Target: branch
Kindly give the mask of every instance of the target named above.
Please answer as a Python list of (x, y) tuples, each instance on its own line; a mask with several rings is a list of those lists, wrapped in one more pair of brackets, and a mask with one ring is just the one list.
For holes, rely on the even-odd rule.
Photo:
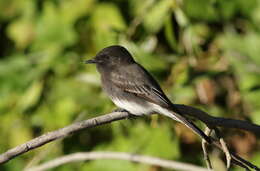
[(253, 133), (257, 136), (260, 137), (260, 126), (246, 121), (233, 119), (217, 117), (212, 116), (205, 112), (199, 109), (189, 106), (181, 104), (175, 104), (175, 105), (180, 112), (188, 116), (189, 116), (193, 117), (205, 123), (208, 127), (212, 129), (216, 127), (232, 128), (236, 128), (252, 132)]
[[(204, 156), (204, 161), (205, 159), (208, 170), (212, 170), (212, 165), (208, 154), (208, 150), (207, 145), (208, 145), (206, 140), (202, 139), (202, 148)], [(207, 127), (206, 126), (204, 133), (206, 134), (204, 135), (210, 136), (210, 135), (212, 131), (212, 130)]]
[(0, 164), (4, 163), (10, 160), (15, 157), (20, 155), (31, 150), (53, 141), (67, 136), (83, 129), (94, 127), (100, 125), (109, 123), (118, 120), (126, 119), (126, 118), (130, 117), (130, 114), (126, 112), (115, 112), (108, 114), (104, 115), (94, 118), (75, 123), (55, 131), (49, 132), (31, 140), (25, 143), (11, 149), (4, 153), (0, 155)]
[(173, 169), (185, 171), (207, 171), (207, 169), (190, 164), (168, 160), (161, 159), (159, 158), (142, 155), (132, 154), (120, 152), (83, 152), (79, 153), (76, 153), (57, 158), (41, 165), (26, 169), (25, 171), (43, 171), (49, 169), (68, 163), (72, 162), (89, 160), (106, 159), (116, 159), (125, 160), (129, 161), (154, 165), (170, 169)]
[[(75, 123), (63, 128), (50, 132), (38, 137), (31, 140), (23, 144), (13, 148), (4, 153), (0, 155), (0, 164), (7, 162), (13, 158), (31, 150), (41, 146), (57, 139), (62, 138), (81, 130), (88, 128), (94, 127), (99, 125), (106, 124), (111, 122), (128, 118), (132, 115), (126, 112), (114, 112), (109, 114), (104, 115), (94, 118)], [(182, 112), (190, 116), (192, 116), (204, 122), (209, 128), (213, 128), (217, 126), (223, 127), (244, 129), (258, 134), (260, 131), (260, 126), (244, 121), (230, 119), (220, 118), (210, 116), (206, 113), (198, 109), (189, 106), (181, 105), (176, 105), (177, 108)], [(253, 169), (256, 166), (252, 165)], [(232, 158), (235, 158), (233, 154)], [(242, 159), (238, 160), (242, 162)]]

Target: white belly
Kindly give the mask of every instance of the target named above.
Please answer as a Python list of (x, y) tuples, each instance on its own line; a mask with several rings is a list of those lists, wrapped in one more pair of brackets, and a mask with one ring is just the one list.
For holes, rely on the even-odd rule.
[(127, 100), (120, 100), (117, 98), (113, 98), (112, 100), (115, 104), (117, 106), (120, 108), (127, 110), (129, 112), (134, 115), (148, 115), (154, 113), (156, 113), (164, 115), (173, 119), (177, 121), (182, 122), (175, 116), (173, 112), (167, 109), (163, 108), (160, 106), (153, 103), (142, 101), (144, 100), (139, 101), (138, 103), (126, 101)]
[(140, 101), (140, 103), (131, 102), (124, 100), (120, 100), (116, 98), (113, 98), (112, 100), (115, 104), (117, 106), (120, 108), (121, 108), (126, 110), (132, 114), (137, 115), (146, 115), (150, 114), (154, 112), (153, 110), (153, 106), (151, 105), (152, 103)]

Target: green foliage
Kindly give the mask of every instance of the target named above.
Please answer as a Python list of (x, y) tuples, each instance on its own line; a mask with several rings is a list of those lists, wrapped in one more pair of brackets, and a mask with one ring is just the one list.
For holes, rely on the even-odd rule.
[[(83, 60), (94, 56), (100, 49), (113, 44), (119, 44), (124, 46), (132, 53), (136, 60), (151, 72), (160, 83), (168, 96), (176, 103), (181, 103), (203, 108), (213, 115), (248, 120), (260, 124), (260, 32), (260, 2), (256, 0), (235, 0), (231, 1), (223, 0), (162, 0), (158, 1), (150, 0), (110, 0), (106, 1), (90, 0), (47, 0), (43, 1), (31, 0), (0, 0), (0, 121), (0, 153), (46, 132), (60, 128), (79, 120), (90, 118), (109, 112), (115, 108), (112, 103), (100, 88), (100, 79), (95, 67), (83, 64)], [(126, 120), (93, 129), (86, 130), (55, 144), (48, 145), (27, 154), (20, 156), (0, 167), (0, 170), (21, 170), (32, 161), (41, 162), (49, 160), (62, 155), (83, 151), (116, 151), (143, 154), (174, 160), (187, 161), (199, 164), (203, 163), (202, 154), (197, 137), (174, 122), (162, 117), (154, 117)], [(67, 164), (53, 170), (89, 170), (93, 171), (106, 170), (150, 170), (151, 166), (124, 161), (106, 160), (95, 161)], [(234, 140), (228, 142), (232, 148), (256, 164), (260, 161), (259, 143), (254, 135), (246, 136), (238, 130), (231, 132), (225, 129), (225, 134)], [(218, 158), (217, 163), (225, 163)], [(164, 170), (155, 167), (152, 170)], [(243, 146), (246, 150), (241, 149), (241, 141)], [(242, 168), (231, 168), (235, 170)]]
[(106, 3), (100, 3), (95, 9), (91, 17), (91, 25), (93, 32), (93, 43), (97, 46), (94, 46), (98, 49), (101, 49), (112, 44), (116, 44), (118, 36), (118, 32), (125, 30), (126, 26), (123, 20), (118, 8), (114, 4)]
[(161, 0), (163, 1), (159, 1), (154, 4), (153, 5), (149, 11), (148, 11), (144, 17), (144, 22), (143, 20), (144, 26), (148, 32), (153, 32), (151, 33), (157, 32), (161, 29), (167, 16), (167, 15), (171, 14), (169, 12), (171, 9), (174, 1), (170, 0)]

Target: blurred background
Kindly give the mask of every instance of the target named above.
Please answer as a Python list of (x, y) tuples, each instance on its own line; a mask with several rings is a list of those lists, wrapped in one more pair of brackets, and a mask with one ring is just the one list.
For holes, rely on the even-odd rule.
[[(260, 125), (260, 0), (151, 0), (19, 0), (0, 0), (0, 149), (0, 153), (42, 134), (65, 126), (77, 121), (98, 116), (110, 112), (116, 108), (102, 91), (100, 85), (100, 78), (94, 66), (84, 65), (83, 60), (92, 58), (98, 51), (107, 46), (117, 44), (123, 45), (132, 53), (136, 60), (149, 70), (160, 83), (168, 96), (174, 102), (198, 107), (215, 116), (247, 120)], [(120, 121), (79, 132), (63, 140), (56, 141), (34, 150), (18, 157), (1, 166), (0, 170), (7, 171), (18, 171), (24, 168), (44, 162), (63, 155), (84, 151), (116, 151), (143, 154), (205, 166), (199, 138), (184, 126), (165, 117), (155, 116)], [(52, 170), (62, 171), (79, 170), (98, 171), (102, 170), (109, 171), (123, 170), (128, 171), (161, 171), (167, 169), (117, 160), (99, 160), (88, 162), (78, 162), (61, 166)], [(260, 162), (260, 144), (256, 137), (251, 133), (233, 129), (224, 129), (224, 136), (231, 149), (258, 166)], [(213, 148), (210, 154), (213, 162), (220, 170), (224, 170), (225, 164), (222, 153)], [(234, 166), (231, 170), (242, 170)], [(197, 123), (203, 129), (203, 124)]]

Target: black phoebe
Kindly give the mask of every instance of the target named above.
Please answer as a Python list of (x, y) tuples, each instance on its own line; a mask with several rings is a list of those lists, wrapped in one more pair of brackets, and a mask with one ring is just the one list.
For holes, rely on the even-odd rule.
[(204, 134), (204, 132), (191, 122), (184, 117), (180, 113), (175, 106), (167, 97), (163, 92), (159, 85), (151, 75), (140, 64), (136, 63), (129, 52), (122, 46), (114, 45), (103, 49), (96, 55), (94, 59), (88, 60), (84, 62), (88, 64), (91, 63), (97, 64), (97, 68), (101, 75), (102, 85), (103, 89), (108, 95), (114, 103), (118, 107), (126, 110), (134, 115), (148, 115), (154, 113), (158, 113), (169, 117), (184, 124), (197, 134), (210, 143), (210, 138)]

